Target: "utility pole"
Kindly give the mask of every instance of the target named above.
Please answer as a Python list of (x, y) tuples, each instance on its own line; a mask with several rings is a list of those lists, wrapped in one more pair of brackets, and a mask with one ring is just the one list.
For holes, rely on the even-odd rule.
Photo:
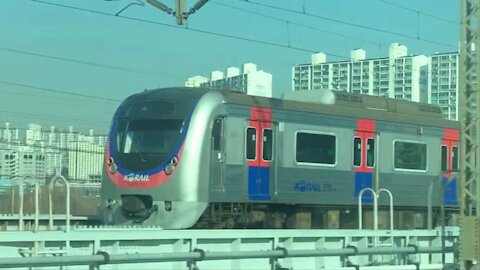
[(176, 21), (177, 25), (183, 25), (185, 22), (187, 18), (186, 9), (186, 0), (176, 0), (176, 9), (175, 13)]
[(477, 106), (480, 102), (480, 91), (477, 89), (480, 84), (479, 64), (480, 54), (476, 53), (476, 46), (480, 45), (479, 25), (480, 21), (480, 0), (461, 0), (461, 36), (459, 77), (460, 81), (459, 88), (459, 107), (461, 127), (461, 160), (460, 205), (460, 257), (462, 265), (462, 269), (470, 270), (479, 269), (480, 253), (480, 218), (479, 214), (480, 208), (480, 111)]
[(210, 0), (198, 0), (187, 12), (187, 0), (175, 0), (175, 11), (174, 11), (166, 5), (162, 3), (157, 0), (146, 0), (149, 4), (158, 9), (168, 14), (174, 15), (176, 18), (176, 23), (179, 25), (183, 25), (187, 22), (187, 18), (196, 12), (206, 4)]

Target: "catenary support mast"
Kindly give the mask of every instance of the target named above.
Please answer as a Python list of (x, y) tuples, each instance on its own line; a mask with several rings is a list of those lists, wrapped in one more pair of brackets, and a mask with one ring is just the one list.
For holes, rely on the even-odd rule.
[(459, 112), (462, 132), (461, 133), (461, 172), (460, 193), (461, 197), (460, 208), (461, 223), (460, 252), (460, 258), (465, 269), (480, 269), (476, 264), (480, 259), (480, 221), (479, 217), (480, 203), (480, 131), (480, 112), (477, 108), (476, 104), (480, 104), (480, 92), (478, 89), (480, 79), (478, 66), (479, 60), (479, 55), (474, 48), (480, 44), (479, 26), (480, 20), (480, 0), (461, 0), (461, 34), (459, 78), (460, 79), (459, 90)]

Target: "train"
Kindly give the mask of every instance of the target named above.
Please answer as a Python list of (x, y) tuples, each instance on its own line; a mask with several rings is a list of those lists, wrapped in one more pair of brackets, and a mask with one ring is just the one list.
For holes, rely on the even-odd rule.
[[(404, 220), (420, 217), (420, 226), (426, 226), (425, 218), (430, 192), (435, 213), (439, 213), (442, 205), (447, 211), (458, 208), (458, 185), (455, 173), (459, 166), (459, 122), (442, 118), (441, 108), (432, 105), (380, 97), (325, 90), (297, 91), (285, 94), (282, 98), (271, 98), (249, 95), (234, 91), (179, 87), (149, 90), (125, 98), (114, 114), (109, 133), (101, 184), (102, 219), (105, 224), (158, 226), (165, 229), (202, 228), (356, 228), (358, 221), (358, 203), (362, 201), (366, 212), (372, 214), (373, 190), (385, 189), (392, 193), (396, 219)], [(380, 213), (389, 208), (389, 199), (378, 198)]]

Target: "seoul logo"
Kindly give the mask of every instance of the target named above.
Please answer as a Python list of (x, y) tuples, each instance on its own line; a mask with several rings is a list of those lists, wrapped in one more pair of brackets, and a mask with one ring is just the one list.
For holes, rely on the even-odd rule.
[(124, 176), (124, 181), (131, 182), (146, 182), (150, 181), (149, 176), (148, 174), (137, 174), (131, 173), (129, 174)]

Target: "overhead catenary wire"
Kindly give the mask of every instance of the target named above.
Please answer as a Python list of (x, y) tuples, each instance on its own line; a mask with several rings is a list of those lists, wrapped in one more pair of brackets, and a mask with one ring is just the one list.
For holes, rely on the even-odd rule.
[[(115, 14), (94, 10), (71, 6), (40, 0), (29, 0), (36, 3), (49, 5), (63, 8), (75, 10), (89, 13), (117, 18), (121, 18), (127, 20), (136, 21), (151, 24), (160, 25), (166, 27), (178, 29), (216, 36), (238, 40), (243, 41), (271, 46), (306, 52), (313, 53), (317, 52), (317, 50), (293, 46), (288, 46), (288, 44), (284, 44), (266, 41), (232, 35), (230, 34), (219, 33), (205, 30), (188, 27), (189, 28), (182, 27), (160, 22), (137, 18), (125, 16), (121, 15), (117, 16)], [(331, 56), (343, 59), (349, 59), (349, 57), (332, 53), (326, 52), (325, 53)]]
[(222, 6), (238, 10), (244, 12), (254, 14), (263, 17), (278, 21), (284, 22), (288, 25), (293, 25), (312, 30), (329, 34), (341, 37), (359, 41), (371, 44), (377, 46), (381, 46), (381, 44), (368, 40), (355, 37), (350, 35), (342, 34), (337, 32), (324, 29), (300, 23), (295, 22), (274, 16), (268, 15), (264, 13), (258, 12), (231, 5), (220, 2), (214, 1), (210, 1), (210, 2), (220, 6)]
[[(71, 117), (67, 117), (56, 115), (42, 114), (34, 113), (22, 112), (5, 110), (1, 109), (0, 113), (5, 114), (15, 115), (25, 117), (31, 119), (34, 117), (49, 120), (53, 119), (60, 120), (67, 120), (80, 121), (85, 123), (96, 124), (104, 124), (108, 125), (109, 121), (98, 121), (90, 119), (86, 119)], [(86, 126), (88, 124), (82, 124), (82, 126)], [(0, 127), (1, 131), (2, 127)]]
[[(92, 150), (78, 149), (70, 147), (63, 147), (44, 145), (45, 146), (37, 145), (30, 145), (22, 144), (18, 145), (18, 146), (22, 146), (22, 152), (25, 152), (25, 147), (30, 147), (31, 149), (38, 150), (44, 150), (46, 154), (54, 154), (62, 152), (70, 152), (68, 151), (79, 153), (93, 154), (104, 155), (104, 152), (105, 153), (103, 149), (104, 145), (101, 145), (93, 143), (92, 142), (91, 147), (102, 147), (102, 150), (97, 150), (99, 151)], [(70, 141), (67, 143), (76, 144), (81, 143), (85, 143), (88, 141), (75, 140), (74, 141)], [(20, 151), (16, 151), (13, 149), (8, 149), (8, 151), (18, 152)], [(59, 151), (57, 152), (48, 152), (48, 150), (53, 151)], [(12, 146), (17, 146), (17, 145), (16, 144), (12, 144)]]
[(383, 29), (351, 22), (329, 17), (314, 14), (303, 11), (299, 11), (278, 6), (267, 4), (257, 2), (249, 0), (237, 0), (239, 1), (254, 5), (260, 6), (272, 9), (279, 10), (286, 12), (298, 14), (318, 19), (323, 20), (354, 27), (376, 32), (393, 35), (410, 39), (412, 39), (432, 44), (440, 45), (446, 47), (452, 48), (456, 48), (456, 46), (433, 40), (431, 40), (415, 36)]
[(185, 77), (184, 75), (178, 74), (161, 73), (161, 72), (142, 70), (132, 69), (132, 68), (113, 65), (94, 62), (83, 60), (71, 58), (52, 55), (22, 50), (0, 46), (0, 50), (7, 52), (27, 55), (56, 60), (80, 64), (109, 69), (122, 71), (131, 73), (135, 73), (145, 75), (158, 76), (181, 77)]
[(28, 88), (40, 91), (53, 93), (67, 95), (78, 97), (88, 98), (93, 99), (105, 101), (113, 102), (117, 103), (123, 101), (121, 100), (104, 97), (89, 95), (66, 91), (43, 87), (19, 83), (8, 81), (0, 80), (0, 84), (22, 87)]
[(428, 17), (441, 21), (456, 25), (460, 25), (460, 22), (455, 21), (448, 19), (429, 13), (411, 8), (400, 4), (396, 2), (393, 2), (385, 0), (378, 0), (378, 1), (388, 5), (394, 6), (398, 8), (406, 10), (411, 12), (416, 13), (423, 16)]

